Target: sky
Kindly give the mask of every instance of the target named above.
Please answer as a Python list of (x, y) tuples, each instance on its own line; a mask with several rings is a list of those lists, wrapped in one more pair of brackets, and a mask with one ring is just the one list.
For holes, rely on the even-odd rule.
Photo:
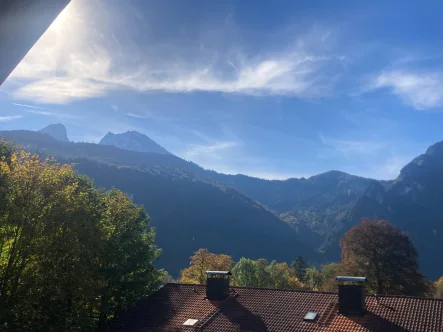
[(270, 179), (306, 177), (333, 169), (376, 179), (395, 179), (402, 167), (434, 143), (443, 139), (443, 44), (441, 40), (443, 3), (439, 1), (338, 1), (246, 0), (242, 1), (168, 0), (161, 1), (141, 0), (73, 0), (54, 22), (0, 88), (0, 130), (38, 130), (52, 123), (64, 123), (70, 140), (97, 143), (108, 131), (118, 133), (136, 129), (178, 156), (222, 173), (241, 174)]

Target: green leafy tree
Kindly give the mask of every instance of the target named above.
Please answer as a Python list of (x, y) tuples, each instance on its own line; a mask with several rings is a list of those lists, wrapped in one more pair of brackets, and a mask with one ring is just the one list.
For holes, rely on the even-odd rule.
[(306, 262), (302, 256), (298, 256), (298, 257), (296, 260), (292, 262), (291, 266), (294, 271), (295, 271), (295, 275), (299, 280), (303, 282), (305, 279), (306, 274), (306, 270), (308, 266)]
[(368, 278), (367, 289), (373, 293), (399, 295), (423, 296), (432, 291), (430, 282), (419, 272), (419, 268), (417, 260), (417, 252), (411, 240), (408, 235), (384, 220), (374, 222), (372, 221), (365, 221), (350, 229), (345, 235), (341, 241), (342, 255), (342, 264), (345, 270), (349, 274), (359, 276), (364, 276)]
[(306, 269), (306, 274), (305, 279), (311, 290), (320, 290), (323, 281), (323, 277), (320, 271), (315, 267), (310, 267)]
[(278, 263), (274, 260), (268, 265), (267, 270), (272, 281), (272, 288), (283, 289), (288, 289), (289, 287), (289, 279), (292, 275), (293, 274), (286, 262), (280, 263)]
[(102, 202), (104, 209), (101, 221), (103, 239), (99, 256), (101, 261), (99, 272), (102, 281), (100, 312), (99, 327), (105, 326), (107, 320), (122, 311), (134, 305), (137, 300), (146, 295), (146, 290), (158, 289), (166, 273), (157, 270), (152, 262), (160, 256), (160, 251), (155, 244), (155, 235), (153, 229), (148, 227), (148, 217), (143, 209), (134, 205), (128, 196), (117, 190), (112, 190), (102, 195)]
[(272, 288), (274, 283), (268, 269), (268, 265), (269, 265), (267, 260), (263, 258), (261, 258), (256, 261), (257, 265), (257, 271), (258, 287), (263, 288)]
[(236, 286), (255, 287), (259, 287), (260, 283), (259, 282), (259, 265), (256, 261), (242, 257), (235, 265), (232, 270), (233, 275)]
[(155, 291), (163, 277), (163, 272), (155, 269), (152, 263), (160, 254), (154, 243), (154, 233), (143, 210), (131, 203), (128, 197), (117, 191), (105, 192), (93, 188), (91, 181), (75, 172), (70, 165), (59, 165), (52, 159), (41, 160), (37, 155), (22, 152), (12, 154), (0, 161), (1, 194), (0, 199), (0, 325), (5, 330), (36, 331), (88, 331), (96, 329), (98, 325), (105, 327), (108, 321), (143, 296)]
[[(52, 324), (55, 328), (68, 319), (72, 311), (70, 294), (76, 292), (69, 280), (77, 280), (74, 274), (79, 267), (88, 265), (87, 261), (76, 265), (73, 261), (83, 243), (79, 241), (71, 245), (69, 238), (83, 238), (82, 234), (90, 230), (75, 228), (74, 211), (82, 202), (76, 201), (76, 194), (80, 190), (78, 181), (69, 165), (60, 166), (49, 160), (43, 162), (37, 157), (23, 152), (18, 155), (11, 156), (10, 163), (4, 161), (0, 165), (0, 173), (5, 185), (1, 215), (0, 246), (1, 253), (0, 272), (0, 307), (1, 317), (14, 328), (26, 328), (31, 324), (44, 326), (46, 313), (32, 308), (32, 302), (47, 304), (46, 308), (54, 313)], [(45, 297), (52, 300), (49, 304)], [(62, 305), (67, 300), (68, 305)]]
[(15, 146), (11, 143), (5, 140), (0, 140), (0, 160), (3, 159), (9, 163), (12, 156), (16, 151), (16, 150)]
[(273, 261), (269, 264), (265, 259), (253, 260), (242, 257), (235, 265), (233, 269), (234, 280), (236, 285), (241, 286), (267, 288), (294, 289), (299, 289), (303, 288), (303, 284), (299, 281), (293, 272), (286, 263), (280, 263)]
[(336, 276), (340, 275), (343, 268), (340, 263), (332, 263), (322, 266), (321, 271), (322, 279), (321, 290), (324, 291), (336, 292), (338, 288), (338, 286), (336, 280)]

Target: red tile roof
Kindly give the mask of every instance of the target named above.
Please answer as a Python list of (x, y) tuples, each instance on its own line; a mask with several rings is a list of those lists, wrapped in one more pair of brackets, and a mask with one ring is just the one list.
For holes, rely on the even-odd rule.
[[(422, 331), (430, 332), (443, 330), (443, 300), (398, 296), (377, 296), (377, 300), (373, 295), (366, 296), (366, 314), (361, 317), (347, 317), (338, 314), (338, 293), (231, 287), (231, 295), (222, 302), (215, 303), (205, 300), (206, 291), (205, 286), (197, 285), (168, 284), (152, 295), (140, 301), (137, 306), (126, 313), (113, 325), (112, 331), (213, 331), (217, 332), (232, 331), (273, 331), (277, 332), (296, 331)], [(309, 311), (318, 313), (317, 319), (313, 322), (304, 321), (303, 317)], [(197, 324), (192, 327), (182, 326), (187, 319), (198, 319)]]

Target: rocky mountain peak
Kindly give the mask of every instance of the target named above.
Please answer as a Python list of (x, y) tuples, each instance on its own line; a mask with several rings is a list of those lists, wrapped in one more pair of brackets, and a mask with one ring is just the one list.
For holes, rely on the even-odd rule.
[(46, 134), (60, 141), (66, 142), (70, 142), (67, 135), (67, 131), (64, 125), (60, 123), (56, 123), (58, 124), (51, 124), (44, 128), (38, 131), (42, 133)]
[(145, 152), (165, 154), (171, 154), (168, 151), (147, 136), (136, 131), (128, 131), (124, 133), (116, 134), (109, 132), (102, 138), (99, 144), (104, 145), (113, 146), (121, 149), (139, 152)]

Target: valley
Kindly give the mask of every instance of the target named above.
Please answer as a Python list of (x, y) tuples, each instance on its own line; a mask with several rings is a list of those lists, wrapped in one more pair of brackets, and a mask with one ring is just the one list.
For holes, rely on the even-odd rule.
[[(185, 264), (191, 254), (199, 248), (208, 248), (211, 252), (226, 253), (237, 259), (241, 257), (276, 259), (289, 262), (300, 254), (316, 265), (340, 259), (339, 239), (349, 228), (359, 223), (362, 218), (377, 218), (386, 219), (410, 234), (418, 249), (422, 272), (430, 278), (439, 276), (443, 267), (443, 260), (435, 256), (441, 241), (443, 209), (439, 203), (443, 193), (443, 143), (438, 143), (403, 168), (399, 177), (392, 181), (380, 181), (355, 176), (339, 171), (331, 171), (307, 178), (280, 180), (265, 180), (242, 175), (227, 175), (204, 169), (171, 154), (146, 136), (135, 132), (107, 135), (106, 144), (78, 143), (58, 140), (49, 133), (40, 133), (28, 131), (2, 131), (0, 136), (16, 143), (28, 150), (46, 156), (54, 156), (61, 162), (74, 163), (77, 171), (91, 177), (96, 185), (108, 189), (115, 187), (127, 193), (135, 203), (143, 205), (150, 216), (152, 225), (156, 227), (158, 246), (164, 250), (157, 264), (176, 275)], [(121, 149), (123, 141), (127, 149)]]

